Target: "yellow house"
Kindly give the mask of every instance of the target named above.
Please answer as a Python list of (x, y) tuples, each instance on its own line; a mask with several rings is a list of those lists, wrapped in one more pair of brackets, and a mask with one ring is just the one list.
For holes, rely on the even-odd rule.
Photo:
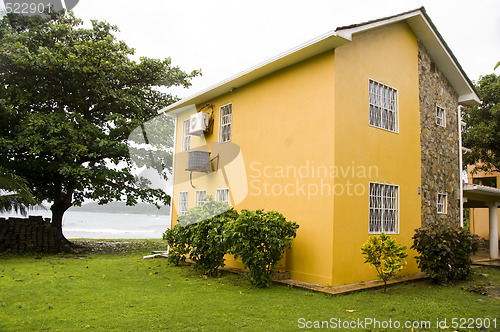
[[(365, 264), (359, 249), (372, 234), (389, 233), (400, 243), (410, 247), (414, 230), (429, 220), (439, 219), (458, 224), (460, 211), (459, 105), (475, 105), (480, 100), (472, 84), (422, 7), (402, 14), (336, 29), (165, 108), (164, 112), (176, 117), (172, 226), (177, 215), (202, 202), (206, 194), (227, 201), (238, 210), (245, 209), (276, 210), (300, 225), (293, 247), (286, 255), (286, 268), (292, 279), (324, 285), (341, 285), (377, 278), (375, 271)], [(410, 252), (405, 274), (418, 272), (414, 252)], [(227, 258), (226, 265), (240, 266), (233, 258)]]

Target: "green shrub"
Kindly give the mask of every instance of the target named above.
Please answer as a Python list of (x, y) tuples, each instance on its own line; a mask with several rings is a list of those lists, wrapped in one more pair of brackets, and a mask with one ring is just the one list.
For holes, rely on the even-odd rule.
[(164, 239), (170, 247), (168, 259), (171, 263), (178, 265), (180, 261), (185, 261), (187, 257), (194, 262), (194, 267), (200, 270), (207, 275), (215, 275), (219, 267), (224, 266), (224, 256), (227, 251), (228, 245), (224, 235), (225, 224), (229, 221), (237, 218), (238, 214), (231, 206), (224, 202), (215, 202), (211, 196), (207, 196), (204, 205), (189, 209), (186, 215), (178, 215), (178, 224), (166, 231), (163, 236)]
[(191, 231), (192, 226), (182, 226), (179, 222), (176, 225), (169, 229), (167, 229), (163, 235), (163, 239), (166, 241), (169, 246), (169, 251), (167, 259), (170, 263), (177, 265), (182, 261), (185, 261), (191, 251), (190, 246), (192, 234)]
[(289, 248), (299, 226), (294, 222), (287, 222), (284, 216), (276, 211), (272, 211), (264, 213), (263, 210), (252, 211), (246, 210), (242, 210), (238, 218), (228, 224), (228, 240), (231, 245), (229, 252), (235, 256), (235, 258), (241, 257), (244, 266), (249, 269), (250, 281), (259, 287), (267, 287), (272, 279), (276, 271), (278, 262), (283, 256), (285, 249)]
[(241, 216), (226, 203), (214, 201), (212, 197), (207, 196), (206, 203), (202, 206), (195, 207), (189, 210), (186, 215), (178, 215), (178, 224), (166, 231), (163, 236), (170, 248), (168, 261), (177, 265), (188, 258), (194, 262), (194, 267), (200, 270), (207, 275), (215, 275), (219, 267), (226, 265), (224, 257), (227, 252), (241, 258), (245, 267), (249, 269), (250, 280), (260, 287), (268, 286), (277, 269), (277, 263), (283, 256), (285, 249), (289, 248), (299, 226), (294, 222), (287, 222), (284, 216), (275, 211), (265, 213), (261, 210), (253, 211), (243, 210)]
[(374, 266), (378, 274), (378, 277), (384, 281), (384, 292), (386, 289), (387, 281), (396, 276), (397, 273), (405, 267), (406, 263), (404, 259), (408, 256), (405, 251), (408, 247), (397, 245), (396, 240), (383, 233), (380, 235), (371, 236), (361, 249), (362, 254), (366, 257), (364, 262)]
[(229, 245), (225, 236), (225, 225), (238, 217), (238, 213), (225, 202), (215, 202), (209, 195), (205, 204), (199, 209), (190, 209), (195, 213), (201, 212), (203, 215), (208, 213), (214, 217), (202, 220), (195, 224), (187, 227), (192, 227), (191, 247), (191, 251), (189, 257), (194, 263), (195, 268), (201, 270), (204, 274), (212, 276), (217, 274), (218, 268), (225, 265), (225, 261), (224, 257), (227, 252)]
[(440, 222), (432, 223), (428, 226), (417, 229), (413, 237), (413, 244), (411, 248), (418, 252), (417, 260), (419, 268), (437, 283), (448, 283), (457, 280), (463, 280), (470, 276), (472, 272), (471, 267), (472, 261), (470, 256), (478, 250), (478, 236), (470, 233), (466, 230), (457, 226), (453, 226)]

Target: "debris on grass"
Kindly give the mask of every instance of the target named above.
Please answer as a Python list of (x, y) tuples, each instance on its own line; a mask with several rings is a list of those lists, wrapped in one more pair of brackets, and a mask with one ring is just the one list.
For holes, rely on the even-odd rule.
[(469, 287), (467, 290), (470, 292), (482, 295), (488, 295), (488, 291), (485, 285), (484, 285), (478, 284), (480, 285), (474, 285)]

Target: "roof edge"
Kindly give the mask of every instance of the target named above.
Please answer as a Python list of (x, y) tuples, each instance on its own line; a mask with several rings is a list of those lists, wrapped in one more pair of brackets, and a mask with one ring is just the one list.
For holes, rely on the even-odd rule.
[[(381, 26), (402, 21), (406, 21), (419, 39), (426, 39), (426, 41), (421, 40), (427, 49), (426, 43), (434, 48), (435, 58), (445, 57), (439, 61), (444, 65), (441, 69), (459, 95), (459, 104), (469, 106), (481, 104), (479, 93), (451, 50), (422, 6), (422, 7), (402, 13), (362, 23), (339, 27), (318, 37), (269, 59), (187, 97), (162, 109), (158, 113), (164, 113), (193, 104), (199, 104), (217, 97), (281, 69), (299, 62), (325, 51), (336, 48), (352, 41), (352, 35)], [(433, 59), (439, 67), (438, 59)], [(423, 38), (419, 37), (419, 31)]]
[(466, 191), (476, 191), (488, 193), (493, 194), (496, 196), (498, 196), (500, 199), (500, 189), (497, 188), (480, 185), (465, 183), (464, 184), (463, 190)]
[[(481, 104), (481, 102), (478, 91), (463, 69), (458, 60), (430, 18), (425, 9), (423, 6), (419, 8), (409, 11), (403, 13), (361, 23), (340, 27), (335, 30), (339, 36), (351, 40), (354, 34), (389, 24), (406, 20), (419, 39), (418, 30), (421, 26), (418, 24), (412, 24), (411, 21), (415, 18), (421, 17), (430, 31), (437, 40), (440, 46), (448, 58), (452, 62), (461, 78), (468, 87), (469, 92), (459, 94), (459, 102), (461, 105), (470, 106)], [(447, 78), (450, 80), (448, 71)], [(426, 47), (425, 42), (421, 40)]]
[(198, 104), (206, 101), (214, 97), (233, 91), (233, 90), (276, 71), (304, 60), (321, 53), (336, 48), (351, 41), (339, 36), (333, 30), (326, 33), (273, 57), (217, 83), (206, 88), (194, 94), (184, 98), (160, 110), (159, 113), (169, 112), (174, 109), (188, 105), (193, 103)]
[(430, 17), (427, 13), (424, 7), (421, 7), (422, 14), (436, 35), (450, 57), (473, 92), (477, 96), (471, 97), (469, 102), (464, 102), (461, 104), (471, 106), (474, 104), (472, 101), (476, 101), (477, 104), (481, 104), (482, 102), (479, 94), (475, 86), (470, 79), (463, 68), (458, 60), (432, 21)]
[[(398, 21), (402, 20), (406, 17), (414, 16), (420, 12), (425, 12), (425, 9), (422, 5), (422, 7), (412, 10), (382, 18), (372, 20), (356, 24), (352, 24), (347, 26), (336, 27), (335, 32), (341, 35), (343, 30), (357, 30), (357, 28), (364, 26), (369, 26), (373, 25), (374, 27), (378, 26), (382, 21), (384, 25), (388, 23), (387, 21), (391, 21), (393, 20)], [(371, 27), (362, 29), (362, 30), (371, 29)]]

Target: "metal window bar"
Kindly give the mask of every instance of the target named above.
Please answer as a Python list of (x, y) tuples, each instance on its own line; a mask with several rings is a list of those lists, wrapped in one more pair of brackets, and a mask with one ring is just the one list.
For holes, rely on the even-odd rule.
[(217, 201), (221, 201), (225, 202), (229, 204), (229, 189), (227, 188), (223, 188), (221, 189), (217, 189)]
[(399, 208), (398, 195), (399, 190), (398, 186), (376, 183), (370, 183), (369, 196), (369, 232), (375, 234), (384, 232), (387, 233), (398, 233), (398, 215), (399, 217), (398, 208)]
[(446, 212), (446, 194), (438, 194), (437, 207), (437, 212), (440, 213), (445, 214)]
[(182, 152), (184, 152), (190, 150), (190, 147), (191, 135), (189, 135), (190, 123), (190, 119), (188, 119), (183, 121), (183, 129), (182, 134), (183, 132), (182, 143)]
[(369, 80), (369, 124), (376, 127), (394, 132), (398, 132), (397, 109), (397, 90), (372, 80)]
[(197, 190), (196, 193), (196, 206), (201, 206), (205, 204), (206, 192), (206, 190)]
[(445, 112), (444, 108), (440, 107), (441, 106), (436, 106), (436, 124), (437, 124), (444, 127), (445, 125)]
[(227, 104), (229, 105), (222, 106), (220, 109), (220, 142), (227, 142), (231, 141), (231, 133), (232, 111), (232, 104)]
[(186, 191), (182, 192), (179, 192), (179, 214), (185, 215), (187, 214), (188, 206), (188, 192)]

